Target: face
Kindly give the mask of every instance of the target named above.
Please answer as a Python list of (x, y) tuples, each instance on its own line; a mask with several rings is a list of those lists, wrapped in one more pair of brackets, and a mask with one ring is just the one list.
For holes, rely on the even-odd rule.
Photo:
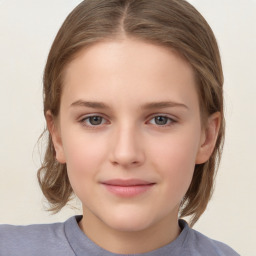
[(135, 231), (144, 230), (164, 220), (177, 223), (179, 205), (190, 184), (196, 162), (202, 161), (202, 145), (205, 140), (205, 133), (201, 126), (199, 105), (194, 76), (191, 66), (175, 52), (163, 47), (137, 40), (126, 39), (122, 40), (99, 42), (81, 51), (77, 57), (68, 66), (66, 70), (57, 127), (52, 133), (58, 161), (67, 164), (69, 179), (75, 193), (82, 201), (85, 217), (108, 228), (123, 231)]

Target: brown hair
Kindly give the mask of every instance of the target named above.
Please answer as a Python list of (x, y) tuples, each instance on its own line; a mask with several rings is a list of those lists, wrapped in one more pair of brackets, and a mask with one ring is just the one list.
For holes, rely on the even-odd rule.
[[(44, 113), (50, 110), (54, 117), (58, 116), (60, 105), (60, 98), (63, 85), (62, 80), (65, 68), (76, 56), (80, 50), (94, 43), (107, 39), (114, 39), (122, 37), (130, 37), (146, 41), (176, 50), (181, 55), (186, 58), (193, 68), (196, 76), (202, 120), (204, 120), (211, 114), (219, 111), (221, 115), (221, 125), (215, 148), (210, 158), (206, 163), (195, 166), (193, 178), (189, 188), (181, 204), (180, 211), (180, 217), (191, 216), (191, 226), (195, 223), (204, 211), (212, 194), (215, 176), (221, 156), (224, 138), (223, 93), (222, 89), (223, 81), (222, 67), (217, 43), (211, 28), (199, 12), (187, 2), (183, 0), (85, 0), (78, 5), (69, 15), (64, 22), (57, 35), (50, 50), (44, 73)], [(42, 190), (51, 205), (51, 210), (57, 212), (69, 201), (73, 193), (68, 177), (66, 165), (58, 163), (55, 158), (55, 151), (50, 134), (48, 134), (48, 142), (42, 166), (38, 171), (38, 179)]]

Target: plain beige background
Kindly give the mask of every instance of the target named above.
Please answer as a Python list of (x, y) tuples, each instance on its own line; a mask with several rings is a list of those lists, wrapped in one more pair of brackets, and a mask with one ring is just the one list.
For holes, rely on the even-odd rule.
[[(36, 142), (45, 125), (42, 108), (42, 78), (43, 70), (49, 49), (57, 31), (67, 15), (80, 1), (76, 0), (46, 0), (42, 1), (26, 0), (0, 0), (0, 223), (23, 224), (56, 222), (65, 220), (74, 214), (78, 214), (79, 210), (67, 208), (57, 215), (52, 216), (44, 210), (45, 202), (36, 180), (36, 173), (40, 162), (38, 149)], [(226, 141), (222, 163), (218, 173), (215, 193), (205, 213), (194, 227), (208, 236), (226, 243), (243, 255), (256, 255), (255, 245), (256, 239), (256, 225), (254, 219), (256, 212), (255, 200), (256, 190), (256, 114), (256, 18), (256, 0), (189, 0), (200, 11), (210, 24), (218, 40), (222, 57), (225, 77), (225, 95), (226, 101), (225, 108), (227, 124)], [(73, 203), (79, 208), (79, 201)]]

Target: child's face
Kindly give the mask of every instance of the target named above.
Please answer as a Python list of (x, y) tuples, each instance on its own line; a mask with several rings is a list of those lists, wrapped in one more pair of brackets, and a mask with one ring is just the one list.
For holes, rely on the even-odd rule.
[(201, 146), (205, 137), (200, 121), (200, 114), (198, 97), (192, 69), (189, 64), (175, 53), (162, 47), (136, 40), (126, 39), (122, 41), (111, 41), (98, 43), (80, 52), (77, 58), (71, 62), (66, 71), (60, 109), (60, 115), (58, 121), (58, 131), (53, 134), (58, 161), (66, 163), (70, 181), (75, 193), (82, 201), (84, 211), (88, 211), (87, 216), (93, 221), (117, 230), (130, 231), (142, 230), (153, 226), (165, 220), (169, 223), (177, 221), (179, 205), (189, 186), (191, 181), (195, 165), (202, 162)]

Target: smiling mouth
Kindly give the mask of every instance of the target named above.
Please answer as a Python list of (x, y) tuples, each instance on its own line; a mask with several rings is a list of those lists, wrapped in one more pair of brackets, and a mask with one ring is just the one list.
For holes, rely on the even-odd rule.
[(134, 179), (124, 180), (120, 179), (117, 179), (113, 180), (109, 180), (101, 183), (109, 192), (117, 196), (124, 197), (132, 197), (137, 196), (146, 192), (150, 190), (156, 183), (149, 182), (142, 180)]

